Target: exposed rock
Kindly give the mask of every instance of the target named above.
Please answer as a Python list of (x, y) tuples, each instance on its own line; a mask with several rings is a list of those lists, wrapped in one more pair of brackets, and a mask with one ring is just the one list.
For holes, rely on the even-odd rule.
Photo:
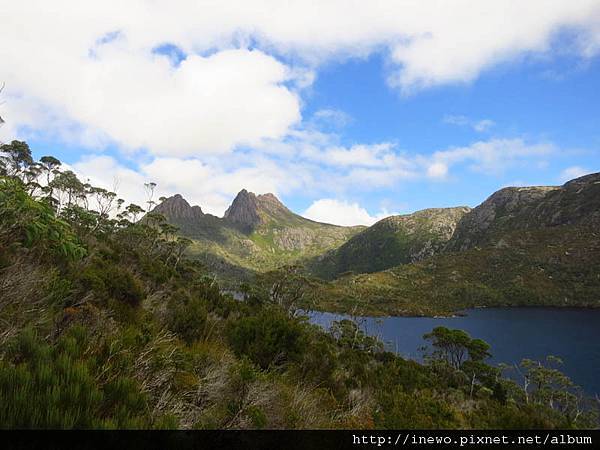
[(284, 206), (274, 194), (270, 193), (267, 193), (256, 196), (259, 207), (270, 215), (285, 214), (291, 213), (288, 208)]
[(510, 187), (499, 190), (463, 218), (458, 225), (453, 237), (446, 248), (451, 251), (459, 251), (491, 242), (504, 232), (519, 229), (532, 229), (579, 223), (586, 224), (600, 223), (600, 172), (575, 179), (566, 183), (562, 186)]
[(193, 220), (202, 217), (204, 214), (199, 206), (191, 206), (179, 193), (173, 196), (168, 198), (154, 208), (153, 212), (162, 214), (170, 221), (189, 220)]
[(239, 192), (230, 206), (226, 211), (224, 215), (224, 219), (239, 226), (246, 231), (253, 231), (261, 225), (267, 224), (270, 220), (276, 222), (281, 220), (285, 220), (295, 215), (280, 202), (274, 194), (270, 193), (257, 195), (244, 189)]
[(244, 189), (239, 192), (227, 210), (224, 215), (224, 219), (248, 229), (252, 229), (261, 223), (261, 218), (259, 214), (259, 203), (255, 194)]
[(275, 230), (274, 235), (274, 243), (283, 250), (290, 251), (299, 251), (303, 250), (308, 246), (309, 246), (314, 239), (314, 230), (303, 228), (285, 228), (280, 230)]

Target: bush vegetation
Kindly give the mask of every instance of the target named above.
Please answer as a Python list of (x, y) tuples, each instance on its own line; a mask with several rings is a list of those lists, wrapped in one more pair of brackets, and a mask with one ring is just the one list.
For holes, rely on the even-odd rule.
[(437, 329), (427, 336), (432, 349), (423, 365), (386, 351), (380, 342), (366, 335), (358, 324), (352, 321), (336, 322), (329, 332), (308, 323), (297, 303), (305, 298), (305, 280), (290, 267), (282, 278), (273, 273), (255, 285), (248, 286), (242, 302), (222, 293), (207, 268), (183, 257), (188, 242), (161, 218), (135, 205), (126, 206), (115, 194), (81, 183), (73, 173), (61, 170), (59, 161), (47, 156), (35, 163), (26, 143), (15, 141), (0, 149), (0, 428), (464, 428), (597, 427), (595, 412), (575, 386), (558, 369), (553, 360), (540, 363), (525, 360), (519, 370), (527, 381), (524, 385), (503, 377), (500, 369), (486, 364), (491, 351), (486, 344), (459, 331)]

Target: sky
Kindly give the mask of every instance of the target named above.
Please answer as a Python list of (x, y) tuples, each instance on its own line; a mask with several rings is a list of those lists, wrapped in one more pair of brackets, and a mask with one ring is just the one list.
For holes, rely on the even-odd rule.
[(192, 1), (132, 0), (127, 2), (15, 1), (0, 0), (0, 83), (6, 84), (1, 94), (0, 115), (6, 121), (0, 129), (0, 141), (26, 140), (37, 158), (51, 153), (90, 183), (112, 189), (129, 202), (145, 203), (144, 182), (156, 182), (159, 196), (181, 193), (190, 203), (220, 217), (242, 187), (257, 193), (274, 192), (291, 210), (312, 219), (343, 225), (370, 224), (390, 214), (404, 214), (428, 207), (475, 206), (505, 186), (554, 185), (600, 169), (600, 0), (487, 0), (387, 0)]

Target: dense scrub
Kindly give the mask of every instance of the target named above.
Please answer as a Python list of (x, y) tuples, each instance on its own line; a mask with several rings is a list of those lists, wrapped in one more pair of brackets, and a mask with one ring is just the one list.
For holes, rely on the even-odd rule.
[(254, 285), (246, 286), (243, 302), (221, 293), (209, 269), (183, 257), (188, 241), (177, 236), (176, 230), (155, 213), (138, 221), (144, 210), (136, 205), (125, 206), (114, 194), (79, 182), (73, 173), (60, 171), (60, 162), (47, 158), (34, 162), (25, 143), (15, 142), (2, 146), (0, 189), (0, 428), (16, 428), (469, 428), (589, 427), (597, 424), (593, 409), (551, 360), (540, 364), (526, 360), (520, 369), (529, 382), (523, 386), (502, 377), (499, 369), (485, 364), (490, 351), (486, 344), (460, 332), (440, 329), (427, 336), (431, 351), (424, 365), (385, 352), (380, 342), (368, 336), (352, 321), (337, 322), (328, 333), (308, 323), (299, 310), (300, 304), (308, 298), (302, 277), (291, 267), (282, 275), (273, 272)]

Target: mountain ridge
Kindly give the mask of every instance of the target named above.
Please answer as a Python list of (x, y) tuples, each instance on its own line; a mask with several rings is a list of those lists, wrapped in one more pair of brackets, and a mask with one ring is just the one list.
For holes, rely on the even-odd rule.
[(455, 233), (447, 245), (447, 251), (459, 251), (488, 243), (494, 240), (494, 236), (499, 235), (508, 230), (540, 228), (580, 223), (593, 224), (600, 224), (600, 172), (571, 180), (559, 186), (507, 187), (495, 192), (465, 216), (458, 225)]
[(257, 195), (243, 188), (236, 196), (222, 218), (203, 213), (200, 207), (192, 206), (179, 194), (167, 198), (152, 211), (164, 215), (168, 222), (178, 227), (181, 234), (193, 240), (189, 253), (193, 257), (214, 268), (217, 273), (228, 278), (237, 278), (242, 274), (241, 278), (246, 279), (256, 272), (275, 269), (281, 265), (299, 263), (304, 257), (313, 257), (340, 245), (353, 235), (365, 228), (361, 226), (347, 227), (313, 221), (292, 212), (272, 193)]
[(429, 208), (408, 214), (389, 216), (379, 221), (352, 237), (338, 248), (312, 260), (309, 265), (314, 274), (326, 279), (332, 279), (346, 272), (365, 273), (388, 269), (396, 265), (418, 261), (432, 255), (440, 250), (452, 236), (458, 222), (471, 208), (464, 206), (446, 208)]
[(425, 259), (376, 272), (342, 276), (332, 282), (319, 284), (316, 295), (320, 298), (320, 307), (326, 310), (346, 311), (358, 307), (366, 314), (425, 315), (450, 314), (465, 308), (492, 306), (513, 306), (600, 307), (600, 191), (600, 172), (569, 181), (561, 186), (504, 188), (494, 193), (480, 205), (465, 214), (458, 224), (452, 237), (441, 251)]

